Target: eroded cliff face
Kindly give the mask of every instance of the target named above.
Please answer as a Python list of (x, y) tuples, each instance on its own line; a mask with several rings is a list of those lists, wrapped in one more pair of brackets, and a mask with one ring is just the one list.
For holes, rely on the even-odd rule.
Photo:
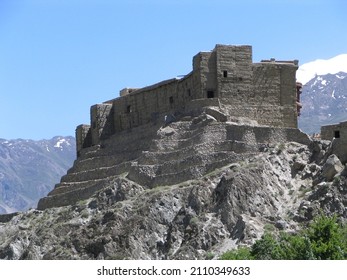
[[(251, 132), (258, 128), (248, 124), (248, 130), (241, 127), (245, 125), (227, 122), (223, 125), (210, 115), (205, 114), (196, 119), (182, 120), (158, 129), (156, 138), (147, 152), (141, 154), (129, 171), (108, 177), (88, 198), (78, 201), (73, 205), (34, 210), (19, 214), (7, 222), (0, 223), (0, 259), (196, 259), (217, 258), (221, 253), (241, 245), (250, 245), (266, 231), (278, 232), (282, 230), (292, 232), (298, 231), (301, 224), (308, 222), (321, 211), (328, 214), (335, 213), (344, 220), (347, 216), (347, 188), (346, 169), (331, 152), (329, 142), (301, 141), (307, 143), (282, 142), (280, 137), (270, 142), (263, 137), (255, 137)], [(170, 152), (169, 147), (163, 147), (165, 137), (178, 145), (185, 143), (179, 150), (189, 149), (190, 141), (198, 160), (190, 154), (190, 159), (197, 164), (192, 166), (213, 166), (211, 169), (191, 168), (186, 178), (172, 181), (155, 181), (156, 176), (169, 174), (169, 167), (177, 163), (158, 162), (159, 158), (170, 155), (151, 154), (154, 150)], [(213, 137), (219, 129), (207, 134), (212, 128), (223, 127), (227, 133), (234, 135), (241, 131), (243, 142), (234, 138), (234, 147), (238, 144), (239, 150), (228, 149), (222, 160), (218, 161), (207, 158), (211, 151), (202, 154), (198, 148), (205, 138), (216, 147), (223, 147), (215, 142), (218, 137)], [(178, 135), (184, 132), (186, 139), (200, 135), (199, 142), (171, 138), (175, 133)], [(198, 133), (189, 135), (182, 127), (188, 125), (189, 120), (190, 129), (200, 123)], [(148, 184), (152, 182), (169, 182), (166, 184)], [(214, 161), (222, 164), (213, 165)]]

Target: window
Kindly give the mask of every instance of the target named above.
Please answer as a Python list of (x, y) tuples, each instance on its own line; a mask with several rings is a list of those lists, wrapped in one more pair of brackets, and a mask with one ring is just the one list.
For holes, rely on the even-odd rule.
[(334, 131), (334, 138), (340, 138), (340, 131)]
[(223, 77), (226, 78), (228, 77), (228, 73), (225, 69), (223, 72)]
[(214, 98), (214, 91), (209, 90), (208, 92), (207, 90), (207, 98)]
[(191, 96), (191, 90), (189, 88), (188, 90), (187, 93), (188, 91), (188, 96)]
[(169, 98), (170, 108), (173, 108), (173, 105), (174, 101), (173, 96), (170, 96)]
[(131, 105), (128, 105), (126, 111), (127, 113), (131, 113), (132, 109), (131, 110)]

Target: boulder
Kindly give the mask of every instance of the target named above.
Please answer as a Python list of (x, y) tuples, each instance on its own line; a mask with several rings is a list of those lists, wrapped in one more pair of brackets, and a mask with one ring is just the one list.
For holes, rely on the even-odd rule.
[(332, 181), (335, 175), (341, 172), (344, 168), (344, 167), (338, 157), (334, 154), (333, 154), (329, 156), (322, 168), (322, 172), (321, 175), (328, 181)]

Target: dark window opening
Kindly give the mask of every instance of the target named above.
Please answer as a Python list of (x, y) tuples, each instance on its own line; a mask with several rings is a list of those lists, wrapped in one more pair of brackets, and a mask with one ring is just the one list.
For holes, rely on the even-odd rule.
[(188, 96), (191, 96), (191, 91), (192, 90), (188, 89)]
[(126, 112), (129, 113), (131, 113), (132, 109), (131, 111), (131, 105), (128, 105), (127, 108)]
[(334, 131), (334, 138), (340, 138), (340, 131)]
[(244, 80), (242, 79), (244, 78), (240, 77), (238, 78), (239, 82), (242, 82)]
[(223, 71), (223, 77), (226, 78), (228, 77), (228, 73), (225, 69), (225, 71)]
[(169, 97), (170, 108), (174, 108), (173, 107), (174, 100), (172, 96)]
[(207, 98), (214, 98), (214, 91), (207, 91)]

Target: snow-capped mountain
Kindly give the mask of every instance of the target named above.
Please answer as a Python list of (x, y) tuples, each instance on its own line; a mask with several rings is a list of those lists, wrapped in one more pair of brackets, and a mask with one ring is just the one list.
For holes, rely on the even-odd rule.
[(299, 127), (305, 132), (309, 134), (320, 132), (320, 126), (328, 124), (332, 124), (347, 120), (347, 73), (343, 72), (339, 72), (334, 74), (317, 75), (303, 86), (303, 91), (301, 95), (301, 102), (303, 105), (299, 119)]
[(61, 176), (65, 174), (68, 168), (71, 167), (76, 155), (75, 139), (72, 137), (55, 137), (49, 140), (42, 140), (38, 141), (21, 139), (11, 140), (0, 139), (0, 213), (7, 213), (24, 210), (36, 206), (38, 199), (46, 195), (60, 180)]
[(298, 70), (296, 76), (298, 81), (305, 85), (307, 83), (314, 78), (318, 76), (329, 74), (336, 74), (339, 72), (343, 72), (347, 73), (347, 54), (342, 54), (327, 60), (320, 59), (301, 65)]

